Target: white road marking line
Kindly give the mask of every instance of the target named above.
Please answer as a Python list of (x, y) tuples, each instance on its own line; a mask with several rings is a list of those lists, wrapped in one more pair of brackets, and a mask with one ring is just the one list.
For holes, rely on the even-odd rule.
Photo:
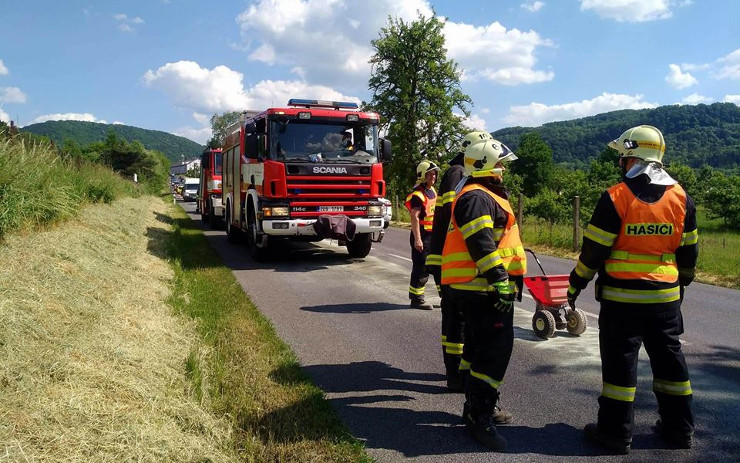
[(411, 259), (406, 257), (400, 256), (393, 254), (389, 253), (390, 256), (394, 257), (410, 262), (413, 260)]

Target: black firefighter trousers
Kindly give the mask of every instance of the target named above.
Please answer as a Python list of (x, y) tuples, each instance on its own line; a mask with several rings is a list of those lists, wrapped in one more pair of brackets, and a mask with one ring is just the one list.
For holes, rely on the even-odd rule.
[[(678, 337), (684, 331), (679, 302), (667, 304), (631, 304), (602, 301), (599, 319), (599, 335), (603, 383), (623, 388), (635, 388), (637, 383), (638, 353), (643, 342), (649, 357), (654, 379), (653, 386), (658, 405), (658, 411), (665, 431), (677, 436), (689, 436), (693, 434), (694, 420), (688, 369)], [(599, 400), (598, 425), (600, 431), (618, 438), (632, 438), (634, 415), (634, 400), (617, 400), (604, 396), (603, 390)]]
[(465, 340), (463, 352), (463, 365), (469, 365), (470, 372), (465, 385), (466, 393), (473, 415), (493, 413), (493, 408), (498, 398), (498, 390), (508, 367), (514, 345), (513, 310), (504, 313), (495, 309), (494, 306), (499, 299), (498, 294), (460, 290), (448, 288), (449, 300), (464, 314), (465, 332)]
[(426, 259), (430, 252), (431, 240), (431, 233), (421, 230), (421, 238), (423, 245), (422, 251), (418, 251), (414, 246), (414, 239), (413, 232), (410, 233), (410, 240), (412, 264), (412, 268), (409, 286), (409, 298), (413, 301), (424, 301), (425, 286), (429, 278), (429, 274), (426, 269)]

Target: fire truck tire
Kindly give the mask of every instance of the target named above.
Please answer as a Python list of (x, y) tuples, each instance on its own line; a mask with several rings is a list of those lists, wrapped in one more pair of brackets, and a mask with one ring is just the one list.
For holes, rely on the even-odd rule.
[(247, 247), (249, 254), (254, 260), (261, 261), (266, 259), (268, 254), (268, 249), (264, 247), (258, 247), (257, 242), (261, 240), (261, 237), (257, 230), (257, 227), (255, 215), (250, 208), (248, 216), (247, 235)]
[(357, 234), (352, 241), (347, 241), (346, 245), (349, 253), (349, 256), (355, 258), (362, 258), (366, 257), (369, 253), (371, 249), (372, 245), (372, 234), (368, 233), (364, 233), (362, 234)]
[(588, 325), (586, 314), (580, 309), (576, 308), (568, 311), (566, 315), (567, 325), (567, 331), (571, 334), (575, 335), (579, 335), (583, 333), (586, 329)]
[(206, 213), (206, 212), (202, 210), (200, 211), (201, 215), (201, 219), (203, 223), (207, 225), (211, 225), (212, 223), (212, 219), (210, 213)]
[(239, 231), (232, 226), (230, 212), (230, 204), (226, 211), (226, 229), (227, 239), (230, 243), (235, 244), (239, 244), (241, 240), (240, 241)]
[(537, 310), (534, 314), (532, 321), (533, 330), (538, 337), (545, 339), (547, 339), (553, 336), (555, 331), (556, 325), (555, 319), (552, 313), (548, 310)]

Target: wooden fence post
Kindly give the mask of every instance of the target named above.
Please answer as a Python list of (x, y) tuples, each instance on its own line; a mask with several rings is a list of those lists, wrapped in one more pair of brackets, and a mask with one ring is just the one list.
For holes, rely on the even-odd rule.
[(397, 223), (400, 223), (399, 208), (398, 199), (398, 195), (394, 195), (394, 207), (395, 209), (393, 215)]
[(573, 251), (577, 251), (580, 245), (581, 241), (580, 211), (580, 197), (575, 195), (573, 203)]

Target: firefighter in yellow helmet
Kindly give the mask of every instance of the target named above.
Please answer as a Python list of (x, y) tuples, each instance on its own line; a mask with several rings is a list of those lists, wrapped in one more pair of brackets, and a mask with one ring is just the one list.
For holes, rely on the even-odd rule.
[(464, 320), (463, 313), (453, 304), (446, 295), (449, 288), (441, 285), (441, 275), (442, 253), (450, 221), (452, 204), (456, 193), (455, 188), (465, 176), (464, 161), (464, 151), (471, 143), (492, 138), (488, 132), (480, 131), (473, 131), (464, 136), (461, 143), (462, 150), (449, 162), (449, 167), (441, 177), (437, 200), (435, 208), (431, 239), (430, 254), (426, 257), (427, 272), (434, 276), (440, 294), (442, 318), (441, 329), (441, 342), (446, 375), (447, 388), (452, 392), (463, 392), (468, 369), (459, 370), (464, 344)]
[(433, 162), (425, 160), (419, 163), (416, 169), (416, 185), (406, 198), (405, 205), (410, 212), (411, 224), (410, 244), (412, 253), (412, 268), (409, 286), (409, 295), (411, 308), (426, 310), (432, 310), (432, 305), (425, 300), (425, 288), (429, 275), (425, 266), (427, 255), (429, 254), (432, 228), (437, 194), (434, 186), (440, 168)]
[(656, 127), (641, 125), (630, 129), (607, 145), (618, 151), (623, 180), (603, 193), (596, 206), (584, 234), (581, 254), (571, 275), (567, 300), (572, 308), (580, 292), (597, 273), (596, 298), (600, 302), (599, 335), (603, 379), (597, 422), (586, 425), (584, 431), (586, 438), (615, 453), (625, 454), (630, 451), (633, 429), (638, 353), (643, 342), (651, 363), (653, 375), (653, 391), (657, 399), (659, 416), (654, 429), (672, 447), (691, 448), (694, 429), (691, 388), (688, 370), (679, 339), (683, 326), (680, 308), (684, 288), (692, 282), (698, 253), (696, 212), (693, 200), (663, 168), (662, 160), (666, 146), (662, 133)]
[(467, 146), (464, 156), (464, 166), (467, 179), (459, 185), (460, 190), (452, 203), (451, 221), (442, 253), (442, 285), (449, 285), (449, 299), (465, 314), (466, 336), (460, 368), (470, 370), (465, 385), (466, 400), (463, 410), (463, 419), (467, 429), (476, 441), (495, 451), (505, 451), (507, 441), (496, 431), (496, 425), (510, 423), (513, 419), (512, 414), (498, 408), (499, 388), (503, 380), (513, 349), (513, 304), (526, 268), (526, 259), (514, 213), (508, 201), (508, 192), (502, 184), (506, 163), (516, 159), (514, 153), (502, 143), (493, 139), (483, 139)]

